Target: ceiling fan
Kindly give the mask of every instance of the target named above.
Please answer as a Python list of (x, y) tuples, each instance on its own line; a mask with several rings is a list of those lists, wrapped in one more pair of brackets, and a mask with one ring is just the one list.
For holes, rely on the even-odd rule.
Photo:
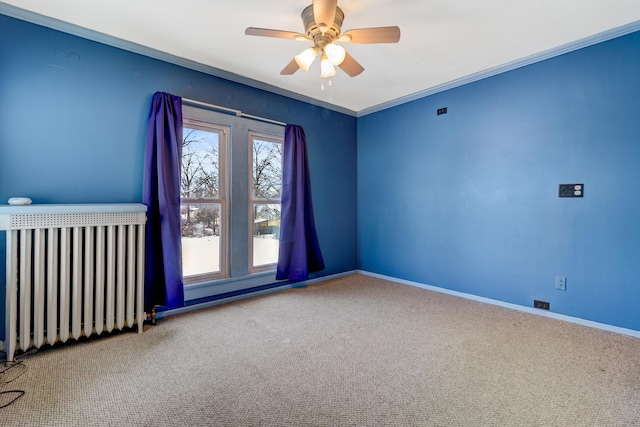
[(313, 42), (313, 46), (306, 49), (295, 57), (279, 74), (286, 75), (292, 75), (300, 68), (307, 72), (317, 56), (321, 55), (321, 78), (330, 78), (337, 74), (335, 67), (339, 67), (352, 78), (365, 70), (343, 47), (334, 42), (348, 42), (360, 44), (387, 43), (397, 43), (400, 38), (400, 29), (396, 26), (378, 27), (354, 29), (341, 33), (341, 28), (344, 18), (344, 13), (337, 5), (337, 0), (313, 0), (311, 5), (305, 8), (301, 15), (304, 27), (305, 33), (250, 27), (246, 28), (245, 33), (247, 35), (290, 39)]

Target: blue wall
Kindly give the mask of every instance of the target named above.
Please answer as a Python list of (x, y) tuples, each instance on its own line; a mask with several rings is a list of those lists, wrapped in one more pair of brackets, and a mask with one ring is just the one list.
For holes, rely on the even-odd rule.
[[(549, 301), (554, 312), (640, 331), (640, 192), (634, 187), (640, 180), (640, 33), (636, 33), (376, 113), (359, 119), (105, 45), (0, 15), (0, 203), (13, 196), (29, 196), (37, 203), (140, 202), (145, 124), (152, 93), (161, 91), (241, 110), (247, 113), (304, 126), (308, 139), (317, 228), (327, 267), (322, 275), (352, 270), (356, 268), (530, 307), (534, 298)], [(558, 183), (585, 183), (584, 199), (558, 199)], [(554, 276), (567, 276), (567, 292), (554, 290)], [(0, 318), (4, 318), (4, 287), (0, 291)], [(435, 116), (439, 107), (448, 107), (448, 115)]]
[[(356, 204), (356, 118), (282, 96), (260, 90), (5, 16), (0, 14), (0, 204), (15, 196), (29, 196), (36, 203), (85, 203), (140, 202), (145, 129), (152, 95), (159, 90), (184, 97), (240, 110), (246, 113), (303, 126), (307, 137), (317, 232), (327, 267), (319, 276), (357, 269)], [(4, 317), (4, 273), (0, 272), (0, 316)], [(0, 248), (4, 248), (4, 233), (0, 233)]]
[[(460, 87), (358, 119), (358, 202), (359, 266), (363, 270), (531, 307), (534, 298), (551, 302), (550, 311), (640, 331), (640, 189), (640, 37), (640, 33), (635, 33)], [(585, 183), (584, 198), (558, 198), (559, 183)], [(554, 290), (555, 276), (567, 276), (567, 292)], [(448, 107), (447, 115), (436, 116), (437, 108)]]

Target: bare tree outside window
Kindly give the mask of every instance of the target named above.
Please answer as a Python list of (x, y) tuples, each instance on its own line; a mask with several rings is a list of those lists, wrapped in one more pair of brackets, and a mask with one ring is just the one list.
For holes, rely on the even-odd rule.
[[(181, 186), (181, 198), (189, 200), (214, 199), (219, 198), (219, 174), (218, 135), (214, 133), (195, 129), (184, 128)], [(183, 236), (194, 237), (199, 237), (203, 235), (221, 235), (218, 225), (219, 213), (219, 208), (215, 206), (195, 208), (192, 204), (184, 207), (182, 224)]]
[(282, 177), (282, 144), (277, 142), (268, 141), (264, 141), (257, 139), (253, 139), (253, 177), (254, 199), (280, 199), (281, 195)]

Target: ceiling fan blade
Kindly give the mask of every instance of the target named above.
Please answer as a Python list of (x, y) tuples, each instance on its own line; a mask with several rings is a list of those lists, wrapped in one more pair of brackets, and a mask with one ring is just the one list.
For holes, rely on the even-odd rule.
[(282, 75), (291, 75), (295, 73), (299, 68), (299, 66), (294, 58), (280, 73)]
[(313, 7), (313, 11), (315, 22), (318, 26), (323, 34), (333, 25), (336, 13), (337, 4), (337, 0), (312, 0)]
[(245, 35), (259, 36), (266, 37), (283, 38), (301, 40), (299, 39), (310, 40), (306, 35), (300, 33), (288, 31), (269, 29), (260, 28), (252, 27), (248, 27), (245, 31)]
[[(378, 27), (358, 29), (349, 30), (340, 36), (340, 40), (358, 44), (385, 43), (397, 43), (400, 39), (400, 28), (396, 26), (390, 26), (386, 27)], [(348, 36), (351, 39), (347, 40)]]
[(351, 77), (355, 77), (364, 71), (364, 68), (348, 53), (346, 53), (345, 59), (339, 66), (343, 71)]

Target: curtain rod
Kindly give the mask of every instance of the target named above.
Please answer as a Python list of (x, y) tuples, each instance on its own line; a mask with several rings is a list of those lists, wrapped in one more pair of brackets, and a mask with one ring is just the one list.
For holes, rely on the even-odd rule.
[(286, 123), (262, 117), (252, 115), (244, 113), (239, 110), (237, 110), (225, 107), (186, 98), (182, 98), (182, 101), (186, 103), (200, 106), (212, 109), (215, 109), (230, 113), (232, 113), (237, 117), (242, 117), (261, 121), (279, 125), (286, 126)]

